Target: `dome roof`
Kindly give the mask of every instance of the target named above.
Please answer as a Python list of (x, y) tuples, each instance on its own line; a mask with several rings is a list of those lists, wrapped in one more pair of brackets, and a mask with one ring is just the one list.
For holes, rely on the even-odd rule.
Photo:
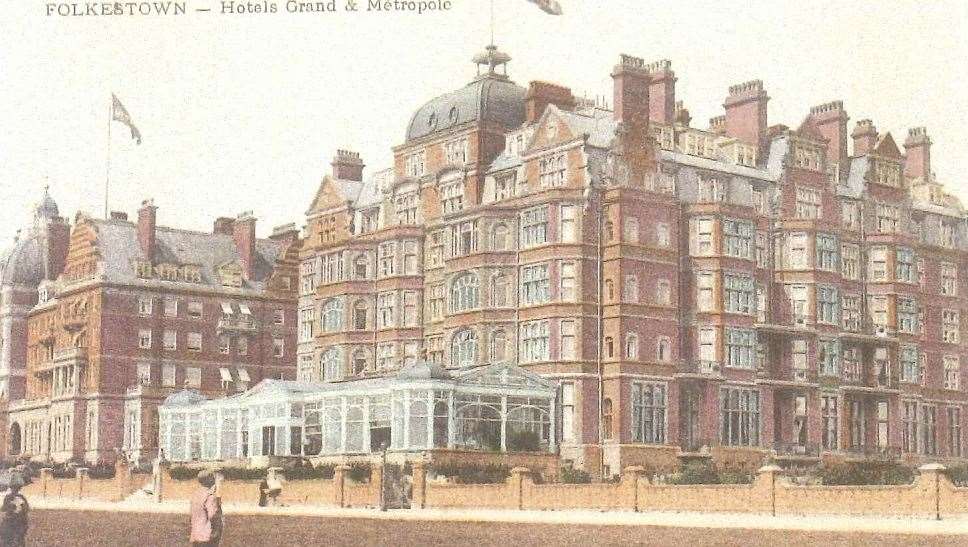
[(451, 379), (452, 377), (443, 367), (436, 363), (425, 361), (419, 361), (402, 368), (397, 372), (397, 377), (403, 379)]
[(36, 286), (45, 278), (45, 258), (44, 239), (41, 233), (31, 230), (26, 237), (18, 237), (13, 247), (0, 255), (0, 283), (5, 284), (27, 285)]
[(163, 406), (167, 407), (190, 406), (198, 404), (207, 401), (206, 398), (196, 391), (187, 389), (170, 394), (163, 402)]
[(59, 209), (56, 203), (49, 194), (47, 188), (45, 188), (43, 197), (34, 209), (34, 213), (35, 217), (52, 218), (60, 216), (59, 213)]
[(418, 109), (413, 116), (407, 130), (406, 141), (412, 141), (468, 122), (481, 121), (495, 122), (509, 128), (521, 125), (525, 119), (525, 98), (527, 91), (508, 79), (506, 75), (496, 73), (495, 68), (508, 62), (510, 57), (492, 47), (486, 53), (475, 56), (474, 61), (479, 65), (488, 64), (489, 70), (464, 87), (433, 99)]

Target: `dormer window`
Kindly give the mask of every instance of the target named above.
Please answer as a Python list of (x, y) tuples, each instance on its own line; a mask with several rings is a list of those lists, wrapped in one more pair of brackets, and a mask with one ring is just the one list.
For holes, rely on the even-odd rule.
[(379, 207), (368, 209), (360, 212), (359, 233), (366, 233), (378, 229), (379, 225)]
[(752, 167), (756, 167), (756, 147), (742, 143), (737, 143), (734, 147), (734, 152), (733, 159), (735, 164)]
[(461, 138), (450, 141), (444, 144), (444, 153), (447, 164), (458, 165), (463, 165), (467, 162), (468, 152), (468, 141), (466, 137)]
[(419, 177), (424, 175), (426, 171), (426, 154), (424, 150), (421, 150), (410, 154), (405, 157), (405, 174), (412, 177)]
[(565, 153), (562, 153), (540, 159), (539, 165), (540, 173), (539, 182), (541, 187), (546, 188), (562, 186), (566, 181), (567, 166)]
[(874, 173), (874, 182), (883, 185), (894, 187), (900, 187), (900, 164), (883, 160), (878, 160), (873, 163)]
[(794, 165), (799, 168), (817, 171), (824, 171), (823, 151), (821, 147), (813, 146), (803, 143), (796, 144), (794, 155)]
[(463, 209), (464, 190), (462, 181), (458, 180), (441, 185), (441, 200), (444, 214), (456, 212)]
[(395, 201), (396, 212), (398, 224), (403, 225), (412, 225), (417, 223), (418, 215), (418, 209), (419, 197), (417, 191), (409, 192), (398, 194)]
[(495, 202), (513, 197), (515, 184), (516, 173), (513, 172), (506, 175), (502, 175), (495, 178)]

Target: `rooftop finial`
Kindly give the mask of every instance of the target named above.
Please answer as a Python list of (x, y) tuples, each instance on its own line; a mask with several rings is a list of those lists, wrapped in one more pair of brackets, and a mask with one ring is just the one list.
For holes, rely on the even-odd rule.
[[(495, 77), (507, 79), (507, 64), (511, 61), (511, 57), (507, 54), (499, 50), (493, 43), (485, 47), (485, 51), (474, 56), (473, 61), (478, 67), (478, 77)], [(487, 73), (482, 75), (481, 70), (481, 66), (487, 66)], [(503, 66), (504, 68), (503, 73), (498, 74), (497, 68)]]

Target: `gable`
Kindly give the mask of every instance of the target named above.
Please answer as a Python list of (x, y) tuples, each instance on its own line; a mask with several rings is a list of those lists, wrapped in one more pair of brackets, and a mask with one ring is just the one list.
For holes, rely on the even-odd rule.
[(554, 382), (509, 363), (498, 363), (473, 369), (462, 375), (457, 380), (462, 384), (466, 384), (486, 386), (505, 386), (544, 390), (555, 390)]
[(343, 195), (338, 186), (331, 177), (328, 175), (323, 178), (306, 214), (308, 215), (320, 210), (325, 210), (340, 206), (350, 200), (348, 196)]
[(884, 157), (900, 159), (901, 157), (901, 153), (897, 145), (889, 131), (879, 140), (873, 151), (877, 155)]
[(553, 105), (549, 105), (546, 109), (533, 133), (530, 141), (527, 147), (527, 152), (536, 149), (550, 148), (565, 142), (568, 142), (576, 138), (576, 134), (570, 126), (560, 114), (558, 108)]

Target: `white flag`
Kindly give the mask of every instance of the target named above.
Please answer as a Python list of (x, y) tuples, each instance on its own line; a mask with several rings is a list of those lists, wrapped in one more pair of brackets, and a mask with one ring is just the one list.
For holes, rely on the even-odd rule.
[(539, 7), (545, 12), (549, 14), (556, 15), (562, 15), (562, 10), (560, 4), (557, 0), (527, 0), (535, 4)]

